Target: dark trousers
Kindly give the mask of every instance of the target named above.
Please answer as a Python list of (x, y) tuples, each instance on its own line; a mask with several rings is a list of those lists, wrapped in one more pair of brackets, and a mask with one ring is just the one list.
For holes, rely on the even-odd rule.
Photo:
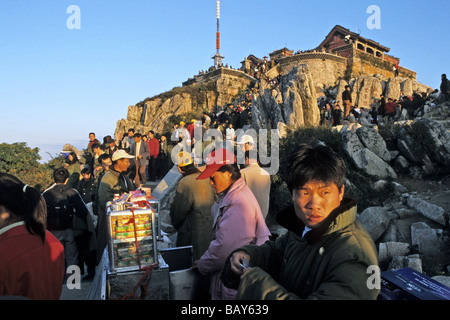
[(73, 229), (68, 228), (63, 230), (50, 230), (53, 235), (60, 241), (64, 248), (66, 271), (69, 266), (78, 265), (78, 247), (74, 237)]
[(158, 173), (157, 176), (162, 179), (166, 175), (169, 170), (167, 169), (169, 168), (168, 159), (167, 155), (160, 155), (162, 154), (158, 155), (157, 164), (158, 169), (157, 172)]
[(84, 264), (86, 264), (88, 273), (90, 275), (94, 275), (96, 266), (96, 250), (89, 250), (89, 240), (90, 236), (88, 233), (84, 233), (84, 234), (75, 238), (78, 248), (78, 265), (81, 270), (81, 274), (84, 274)]
[(141, 164), (140, 160), (136, 160), (135, 178), (134, 181), (135, 182), (135, 186), (138, 187), (141, 185), (145, 184), (146, 180), (146, 166), (142, 164)]
[(152, 181), (156, 181), (157, 169), (157, 158), (153, 157), (155, 156), (150, 156), (148, 167), (148, 172), (149, 180)]

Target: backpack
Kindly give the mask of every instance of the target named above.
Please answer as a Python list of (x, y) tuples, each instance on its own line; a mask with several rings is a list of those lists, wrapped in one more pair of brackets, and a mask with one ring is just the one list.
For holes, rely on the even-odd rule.
[(72, 227), (74, 210), (72, 205), (68, 198), (65, 198), (60, 200), (51, 206), (47, 206), (47, 229), (52, 230), (62, 230), (67, 229)]

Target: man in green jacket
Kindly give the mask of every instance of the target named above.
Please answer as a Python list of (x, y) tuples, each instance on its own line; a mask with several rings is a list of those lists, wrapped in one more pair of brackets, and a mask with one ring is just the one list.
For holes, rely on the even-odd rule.
[(106, 215), (107, 203), (113, 200), (115, 193), (120, 195), (135, 190), (135, 187), (133, 183), (128, 177), (126, 173), (130, 165), (130, 159), (134, 158), (134, 156), (130, 155), (124, 150), (117, 150), (112, 156), (112, 165), (108, 171), (104, 175), (99, 183), (98, 196), (98, 214), (97, 237), (97, 265), (100, 261), (107, 243), (107, 230)]
[(198, 260), (208, 248), (213, 238), (212, 232), (213, 226), (213, 218), (211, 213), (211, 209), (215, 200), (214, 192), (208, 180), (196, 180), (201, 172), (194, 164), (192, 157), (188, 152), (182, 150), (177, 157), (179, 170), (183, 176), (177, 185), (175, 197), (171, 206), (170, 213), (172, 224), (178, 233), (176, 243), (176, 247), (193, 245), (193, 261)]
[(379, 292), (379, 274), (377, 252), (372, 239), (363, 227), (356, 219), (357, 213), (355, 200), (344, 198), (345, 165), (343, 160), (328, 147), (321, 145), (314, 146), (302, 145), (300, 149), (291, 156), (285, 171), (285, 179), (294, 204), (277, 215), (277, 222), (289, 231), (274, 241), (269, 241), (260, 246), (248, 245), (234, 251), (223, 271), (223, 280), (229, 285), (239, 285), (236, 299), (376, 299)]

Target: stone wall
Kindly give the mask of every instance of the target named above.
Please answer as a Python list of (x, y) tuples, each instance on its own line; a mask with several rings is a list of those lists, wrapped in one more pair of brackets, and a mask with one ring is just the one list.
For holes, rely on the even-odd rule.
[(310, 53), (304, 53), (291, 56), (280, 60), (280, 74), (287, 74), (291, 71), (293, 67), (302, 64), (307, 64), (312, 77), (314, 80), (316, 86), (320, 88), (334, 86), (340, 79), (345, 77), (347, 68), (347, 59), (334, 54), (319, 52), (314, 52)]
[(189, 79), (183, 83), (183, 86), (191, 85), (197, 83), (212, 81), (217, 81), (224, 78), (224, 76), (238, 78), (241, 82), (247, 84), (245, 85), (249, 85), (257, 80), (242, 71), (221, 67), (223, 68), (216, 69), (210, 72), (204, 74), (198, 75), (193, 78)]
[[(356, 77), (362, 75), (373, 75), (380, 74), (388, 78), (394, 77), (395, 75), (393, 68), (393, 63), (374, 56), (370, 54), (354, 49), (353, 54), (350, 60), (351, 74), (352, 77)], [(399, 77), (405, 78), (409, 78), (416, 81), (417, 76), (416, 72), (410, 70), (403, 67), (399, 67)]]
[[(361, 76), (371, 76), (378, 75), (387, 78), (394, 78), (393, 64), (389, 62), (359, 50), (354, 49), (346, 51), (350, 53), (348, 59), (337, 54), (322, 52), (314, 52), (297, 54), (280, 60), (280, 64), (276, 69), (278, 73), (283, 75), (289, 73), (293, 67), (302, 64), (307, 64), (317, 88), (321, 89), (336, 86), (341, 79), (349, 80), (353, 78), (357, 78)], [(403, 67), (399, 67), (399, 78), (406, 79), (416, 80), (416, 72), (410, 70)]]

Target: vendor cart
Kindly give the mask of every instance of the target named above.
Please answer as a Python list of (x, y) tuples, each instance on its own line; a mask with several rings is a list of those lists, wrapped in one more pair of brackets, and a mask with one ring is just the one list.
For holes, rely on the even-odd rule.
[[(87, 299), (98, 300), (143, 299), (148, 300), (164, 300), (193, 299), (198, 280), (198, 272), (191, 269), (192, 263), (192, 246), (173, 248), (168, 248), (162, 239), (159, 218), (159, 201), (155, 198), (138, 199), (131, 206), (128, 199), (126, 195), (108, 204), (107, 213), (108, 242), (101, 261), (97, 267), (95, 277)], [(127, 205), (122, 205), (125, 198)]]
[(147, 208), (132, 208), (128, 210), (118, 211), (109, 211), (107, 215), (108, 239), (108, 243), (110, 267), (110, 273), (141, 270), (146, 266), (157, 264), (157, 228), (155, 225), (155, 210), (151, 207)]

